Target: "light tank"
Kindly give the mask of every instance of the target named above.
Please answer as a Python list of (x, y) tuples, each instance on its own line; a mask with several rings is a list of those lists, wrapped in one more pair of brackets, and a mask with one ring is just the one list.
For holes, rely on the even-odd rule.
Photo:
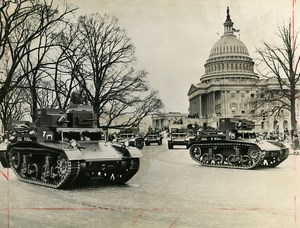
[(77, 104), (70, 107), (69, 111), (54, 109), (40, 109), (36, 112), (38, 117), (35, 123), (24, 122), (15, 124), (12, 128), (9, 134), (9, 139), (5, 147), (0, 150), (0, 160), (3, 167), (12, 169), (19, 180), (30, 183), (53, 188), (65, 188), (71, 186), (73, 182), (80, 179), (91, 180), (106, 183), (112, 183), (121, 184), (127, 182), (136, 174), (139, 169), (141, 153), (136, 147), (127, 147), (120, 143), (103, 141), (104, 134), (101, 128), (97, 127), (97, 120), (96, 115), (92, 112), (92, 106)]
[(139, 129), (135, 127), (131, 127), (133, 128), (122, 129), (117, 136), (117, 141), (133, 147), (135, 147), (139, 149), (143, 149), (144, 145), (144, 138), (139, 131)]
[(199, 130), (197, 136), (189, 141), (190, 150), (190, 155), (193, 160), (204, 166), (225, 168), (244, 169), (250, 169), (266, 167), (276, 167), (286, 159), (289, 155), (289, 149), (284, 146), (281, 142), (273, 140), (262, 140), (257, 134), (250, 131), (254, 128), (254, 122), (245, 119), (227, 118), (221, 118), (219, 122), (220, 129), (216, 130), (209, 129), (209, 131)]
[(186, 149), (188, 149), (188, 129), (186, 128), (181, 127), (179, 128), (174, 127), (170, 128), (167, 140), (168, 148), (169, 149), (173, 149), (174, 147), (174, 145), (182, 145), (186, 146)]
[(152, 143), (157, 143), (157, 145), (162, 145), (163, 136), (161, 132), (157, 131), (153, 130), (155, 131), (151, 131), (147, 132), (144, 138), (145, 146), (149, 146)]

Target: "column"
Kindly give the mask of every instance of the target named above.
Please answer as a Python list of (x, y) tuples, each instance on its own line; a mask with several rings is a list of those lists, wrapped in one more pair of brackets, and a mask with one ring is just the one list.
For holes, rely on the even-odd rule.
[(202, 103), (201, 98), (202, 100), (201, 96), (202, 98), (201, 94), (198, 96), (199, 102), (198, 112), (199, 118), (202, 118)]
[(215, 113), (215, 103), (216, 105), (215, 98), (215, 92), (213, 92), (212, 95), (212, 115), (216, 114)]

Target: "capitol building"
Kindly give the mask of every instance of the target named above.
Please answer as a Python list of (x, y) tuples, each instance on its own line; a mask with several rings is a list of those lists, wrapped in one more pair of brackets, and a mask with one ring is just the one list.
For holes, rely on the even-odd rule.
[[(208, 126), (218, 128), (218, 122), (219, 118), (244, 118), (255, 121), (255, 131), (259, 132), (276, 131), (282, 132), (284, 128), (291, 129), (290, 114), (288, 111), (283, 111), (275, 116), (269, 115), (270, 103), (256, 110), (252, 110), (250, 103), (251, 99), (253, 100), (257, 96), (259, 87), (272, 88), (278, 88), (278, 82), (274, 79), (260, 79), (258, 75), (254, 72), (254, 61), (250, 56), (246, 45), (233, 34), (237, 31), (233, 27), (233, 23), (230, 17), (229, 8), (227, 8), (227, 16), (224, 24), (224, 33), (218, 41), (212, 46), (208, 59), (204, 65), (205, 69), (205, 74), (200, 77), (200, 82), (191, 84), (188, 92), (189, 106), (189, 115), (198, 118), (203, 123), (207, 123)], [(299, 109), (298, 101), (296, 101), (296, 116), (298, 121)]]

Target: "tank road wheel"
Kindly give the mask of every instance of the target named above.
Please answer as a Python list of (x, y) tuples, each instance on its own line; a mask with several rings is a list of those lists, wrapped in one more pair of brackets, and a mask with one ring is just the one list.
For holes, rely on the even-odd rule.
[(214, 160), (215, 164), (219, 165), (223, 164), (224, 159), (222, 155), (220, 154), (216, 154)]
[(255, 164), (259, 161), (260, 157), (260, 150), (258, 148), (254, 147), (250, 147), (248, 150), (248, 154), (250, 158), (253, 163), (254, 164)]
[(68, 175), (68, 160), (67, 158), (62, 156), (58, 156), (57, 165), (55, 168), (57, 172), (57, 175), (58, 183), (65, 179)]
[(251, 160), (250, 156), (246, 155), (243, 155), (241, 161), (242, 166), (244, 167), (251, 166)]
[(197, 160), (200, 161), (201, 154), (201, 150), (200, 146), (196, 145), (193, 145), (190, 149), (190, 155), (192, 158)]
[(206, 164), (210, 164), (211, 163), (211, 159), (210, 161), (208, 153), (207, 153), (203, 154), (203, 156), (201, 158), (202, 163)]
[(34, 180), (38, 180), (40, 172), (40, 168), (38, 164), (34, 163), (29, 163), (28, 166), (28, 174), (30, 178), (30, 179)]
[(19, 168), (21, 164), (21, 154), (20, 156), (19, 152), (16, 151), (12, 149), (13, 150), (10, 150), (9, 154), (9, 158), (10, 166), (12, 166), (15, 170), (19, 169)]
[(50, 172), (51, 174), (50, 167), (48, 165), (44, 165), (41, 170), (41, 180), (45, 183), (49, 183), (50, 177)]
[(228, 158), (228, 163), (233, 166), (237, 165), (237, 164), (239, 160), (239, 158), (238, 160), (236, 155), (230, 155)]

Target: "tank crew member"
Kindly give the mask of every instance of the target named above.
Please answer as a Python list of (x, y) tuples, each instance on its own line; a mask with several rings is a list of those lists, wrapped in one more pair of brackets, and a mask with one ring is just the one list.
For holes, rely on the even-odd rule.
[(79, 90), (77, 91), (73, 91), (71, 94), (71, 99), (70, 103), (73, 104), (77, 104), (88, 105), (88, 100), (87, 95), (85, 91), (85, 84), (82, 82), (80, 82), (79, 86)]

